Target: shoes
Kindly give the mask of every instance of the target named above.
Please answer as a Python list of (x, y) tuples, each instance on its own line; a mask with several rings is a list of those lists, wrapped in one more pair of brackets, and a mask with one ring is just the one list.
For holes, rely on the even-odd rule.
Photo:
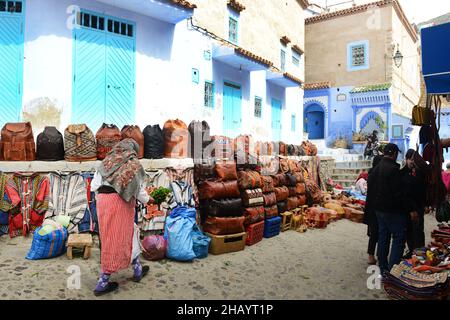
[(133, 277), (132, 281), (136, 282), (140, 282), (142, 279), (143, 278), (148, 274), (150, 268), (148, 267), (150, 266), (143, 266), (142, 268), (142, 272), (140, 277)]
[(95, 290), (94, 293), (95, 296), (101, 296), (114, 291), (118, 289), (119, 285), (117, 282), (109, 282), (107, 286), (106, 286), (104, 290), (100, 291)]
[(368, 265), (375, 265), (377, 264), (377, 260), (373, 257), (371, 258), (369, 257), (368, 261)]

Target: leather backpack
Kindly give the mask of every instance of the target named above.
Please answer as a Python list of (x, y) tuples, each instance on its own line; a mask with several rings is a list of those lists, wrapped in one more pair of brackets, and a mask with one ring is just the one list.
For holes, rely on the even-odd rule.
[(145, 127), (143, 131), (144, 141), (144, 158), (149, 159), (160, 159), (164, 158), (164, 136), (161, 128), (158, 124), (156, 125), (149, 125)]
[(96, 140), (91, 130), (84, 124), (78, 124), (76, 125), (69, 125), (66, 129), (64, 133), (64, 141), (65, 157), (66, 161), (73, 162), (93, 161), (97, 160)]
[(259, 222), (264, 220), (265, 216), (265, 211), (263, 206), (256, 206), (258, 207), (253, 207), (245, 208), (244, 213), (245, 220), (244, 225), (248, 226), (249, 225)]
[(57, 161), (64, 160), (64, 140), (62, 134), (54, 127), (45, 127), (43, 132), (39, 134), (37, 138), (36, 153), (36, 159), (42, 161)]
[(135, 125), (126, 125), (121, 129), (122, 140), (129, 138), (133, 139), (139, 145), (138, 158), (141, 159), (144, 157), (144, 137), (142, 132), (141, 131), (139, 126)]
[[(188, 125), (189, 136), (188, 145), (189, 157), (194, 159), (194, 160), (198, 159), (202, 159), (204, 156), (204, 151), (211, 143), (210, 128), (209, 124), (205, 121), (193, 121)], [(204, 158), (208, 158), (207, 154)]]
[(278, 216), (278, 207), (275, 203), (275, 205), (267, 207), (264, 207), (265, 211), (265, 219), (267, 219)]
[(165, 122), (163, 129), (164, 139), (165, 143), (165, 147), (164, 156), (167, 158), (188, 158), (189, 131), (186, 125), (183, 121), (177, 119), (175, 120), (169, 120)]
[(120, 131), (118, 127), (113, 124), (107, 124), (103, 123), (103, 124), (99, 129), (96, 134), (97, 150), (97, 159), (101, 160), (105, 159), (106, 155), (110, 152), (117, 143), (121, 141), (122, 136)]
[(5, 124), (1, 132), (0, 153), (0, 161), (34, 161), (36, 156), (35, 151), (35, 145), (31, 122), (27, 122), (25, 123), (9, 123)]
[(226, 235), (240, 233), (245, 231), (244, 225), (245, 217), (229, 217), (225, 218), (217, 217), (208, 217), (205, 222), (203, 226), (203, 231), (215, 235)]

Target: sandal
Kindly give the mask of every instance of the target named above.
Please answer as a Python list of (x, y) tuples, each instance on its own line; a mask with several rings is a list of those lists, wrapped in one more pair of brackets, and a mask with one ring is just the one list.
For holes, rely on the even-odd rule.
[(150, 266), (143, 266), (142, 268), (142, 272), (140, 277), (139, 278), (135, 277), (132, 278), (132, 281), (135, 282), (140, 282), (142, 279), (143, 278), (148, 274), (150, 268), (148, 267)]
[(117, 282), (109, 282), (105, 290), (100, 291), (94, 290), (94, 295), (97, 296), (101, 296), (114, 291), (118, 289), (119, 285)]

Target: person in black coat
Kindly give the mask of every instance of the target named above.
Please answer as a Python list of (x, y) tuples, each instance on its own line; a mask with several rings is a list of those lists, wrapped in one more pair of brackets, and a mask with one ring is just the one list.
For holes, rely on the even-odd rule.
[[(369, 238), (368, 247), (368, 265), (376, 265), (377, 261), (375, 257), (375, 250), (377, 245), (378, 239), (378, 222), (376, 218), (375, 212), (371, 203), (371, 196), (370, 192), (371, 190), (369, 184), (368, 185), (365, 208), (364, 213), (364, 223), (368, 226), (367, 230), (367, 234)], [(382, 154), (377, 156), (375, 156), (372, 162), (372, 167), (369, 171), (369, 177), (374, 169), (380, 162), (383, 158)]]
[(407, 243), (409, 251), (404, 258), (411, 258), (414, 249), (420, 248), (425, 246), (424, 219), (424, 215), (426, 204), (426, 190), (425, 175), (423, 171), (415, 164), (414, 159), (416, 151), (411, 149), (406, 152), (405, 160), (406, 164), (401, 170), (402, 187), (404, 192), (404, 209), (411, 214), (408, 216), (407, 231)]
[[(378, 263), (382, 274), (391, 270), (393, 266), (399, 263), (402, 259), (405, 246), (407, 220), (407, 216), (403, 206), (403, 194), (400, 171), (400, 166), (396, 161), (400, 151), (397, 145), (390, 143), (385, 146), (384, 151), (384, 156), (380, 163), (376, 166), (369, 177), (368, 183), (370, 192), (370, 205), (375, 212), (378, 223), (378, 250), (377, 248)], [(392, 237), (392, 244), (389, 251), (389, 245)]]

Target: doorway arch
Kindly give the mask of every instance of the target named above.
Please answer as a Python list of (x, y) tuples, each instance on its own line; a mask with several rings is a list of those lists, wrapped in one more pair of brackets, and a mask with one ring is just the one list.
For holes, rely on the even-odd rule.
[(325, 135), (325, 112), (322, 106), (316, 103), (315, 103), (308, 106), (304, 111), (304, 118), (305, 130), (308, 134), (308, 139), (314, 140), (319, 139), (324, 139)]

